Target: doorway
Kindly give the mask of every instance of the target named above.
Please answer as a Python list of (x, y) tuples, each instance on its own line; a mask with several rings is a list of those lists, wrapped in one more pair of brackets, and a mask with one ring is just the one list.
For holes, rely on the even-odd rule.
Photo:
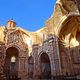
[(40, 57), (40, 65), (41, 69), (40, 67), (41, 71), (41, 78), (44, 79), (51, 79), (51, 68), (49, 56), (45, 53), (42, 53)]
[(10, 80), (17, 80), (18, 76), (18, 56), (19, 52), (17, 48), (13, 47), (11, 47), (7, 49), (6, 52), (5, 62), (4, 71), (5, 74), (7, 79)]

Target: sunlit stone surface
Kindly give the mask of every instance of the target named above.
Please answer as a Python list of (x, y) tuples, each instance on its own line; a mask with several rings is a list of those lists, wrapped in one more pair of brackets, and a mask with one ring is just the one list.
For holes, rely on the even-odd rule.
[(7, 25), (5, 26), (1, 26), (0, 29), (0, 80), (60, 80), (64, 79), (63, 80), (71, 78), (75, 80), (80, 78), (80, 11), (79, 5), (80, 1), (78, 0), (57, 0), (54, 11), (51, 17), (47, 20), (46, 19), (45, 27), (39, 30), (34, 32), (30, 32), (19, 27), (16, 27), (16, 23), (12, 20), (8, 20)]

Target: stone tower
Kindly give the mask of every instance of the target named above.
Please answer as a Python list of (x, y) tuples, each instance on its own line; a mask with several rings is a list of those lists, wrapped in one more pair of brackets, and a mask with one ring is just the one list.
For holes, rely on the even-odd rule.
[(11, 19), (12, 20), (8, 20), (7, 25), (8, 28), (15, 28), (16, 27), (16, 23)]

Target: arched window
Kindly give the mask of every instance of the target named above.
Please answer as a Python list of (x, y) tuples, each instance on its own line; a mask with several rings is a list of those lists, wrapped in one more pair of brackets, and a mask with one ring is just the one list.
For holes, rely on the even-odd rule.
[(13, 56), (11, 58), (11, 63), (15, 63), (16, 62), (16, 58), (17, 57)]

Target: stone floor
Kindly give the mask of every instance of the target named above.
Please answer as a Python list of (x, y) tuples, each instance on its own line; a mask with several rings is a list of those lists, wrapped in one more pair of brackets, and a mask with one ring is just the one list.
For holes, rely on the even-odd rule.
[(76, 75), (78, 76), (72, 76), (64, 77), (66, 76), (61, 77), (57, 77), (53, 79), (34, 79), (30, 78), (26, 79), (1, 79), (0, 77), (0, 80), (80, 80), (80, 75)]

